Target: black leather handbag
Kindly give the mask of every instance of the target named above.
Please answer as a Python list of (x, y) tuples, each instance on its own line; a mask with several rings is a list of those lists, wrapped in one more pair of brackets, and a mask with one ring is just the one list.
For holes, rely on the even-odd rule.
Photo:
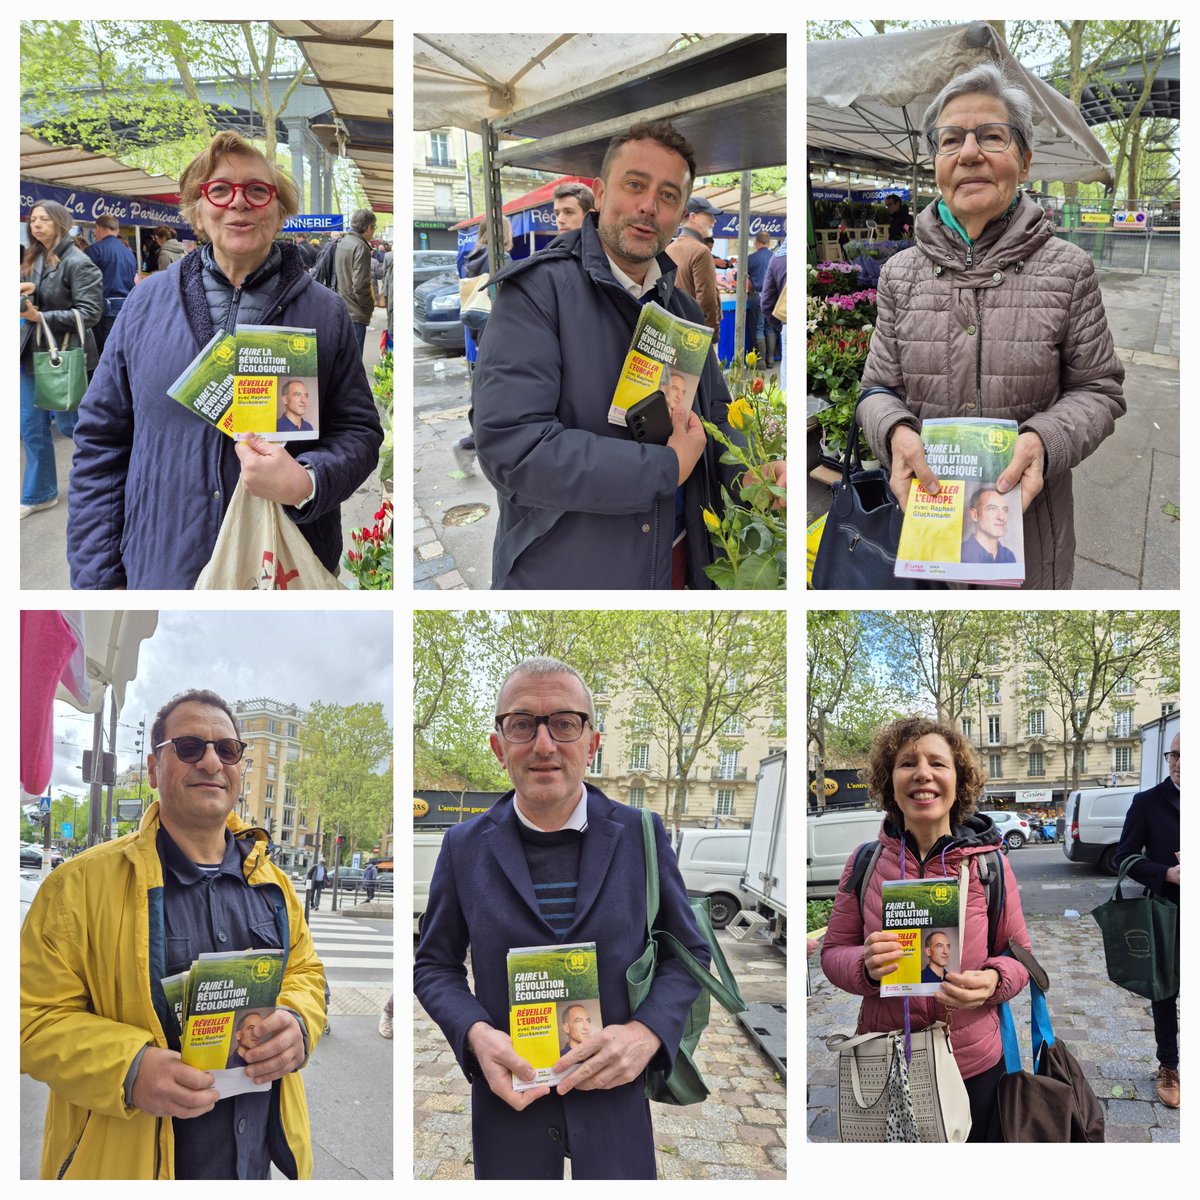
[[(945, 586), (927, 581), (896, 578), (893, 572), (904, 514), (889, 487), (887, 474), (881, 469), (866, 470), (862, 468), (856, 411), (850, 427), (847, 451), (843, 460), (841, 481), (833, 485), (833, 500), (826, 519), (812, 573), (812, 587), (816, 590), (845, 589), (927, 590)], [(859, 402), (866, 396), (887, 389), (880, 388), (864, 391)]]

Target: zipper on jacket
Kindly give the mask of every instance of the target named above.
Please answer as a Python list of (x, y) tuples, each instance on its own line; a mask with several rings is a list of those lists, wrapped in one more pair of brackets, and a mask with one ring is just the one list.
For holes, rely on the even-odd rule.
[(982, 307), (980, 295), (980, 289), (975, 289), (974, 294), (977, 312), (976, 321), (977, 370), (976, 387), (976, 395), (977, 417), (983, 417), (981, 388), (982, 370), (982, 342), (983, 338), (982, 323)]
[(242, 286), (234, 287), (233, 296), (226, 324), (225, 331), (230, 334), (234, 334), (236, 330), (237, 316), (243, 289)]
[(155, 1156), (154, 1177), (157, 1181), (161, 1176), (161, 1147), (162, 1125), (162, 1117), (156, 1118), (155, 1139)]
[(81, 1141), (87, 1125), (90, 1119), (91, 1111), (89, 1110), (86, 1116), (82, 1127), (78, 1136), (60, 1167), (56, 1177), (59, 1180), (63, 1179), (73, 1160), (75, 1154)]

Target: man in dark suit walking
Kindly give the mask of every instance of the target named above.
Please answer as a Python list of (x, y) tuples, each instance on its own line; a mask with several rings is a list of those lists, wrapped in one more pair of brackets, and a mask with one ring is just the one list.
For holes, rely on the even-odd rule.
[[(612, 801), (582, 780), (600, 742), (591, 694), (577, 670), (555, 659), (537, 658), (520, 663), (500, 689), (491, 746), (515, 787), (485, 814), (448, 830), (434, 872), (414, 973), (416, 997), (444, 1033), (472, 1087), (472, 1129), (476, 1179), (562, 1179), (564, 1157), (571, 1157), (572, 1179), (655, 1178), (655, 1154), (644, 1076), (647, 1068), (670, 1070), (698, 986), (676, 960), (660, 962), (651, 990), (635, 1012), (630, 1010), (625, 972), (646, 948), (646, 856), (639, 812)], [(555, 1066), (576, 1069), (556, 1086), (514, 1091), (511, 1074), (530, 1081), (534, 1072), (514, 1051), (507, 1031), (509, 1006), (506, 954), (512, 948), (585, 941), (596, 942), (602, 1027)], [(655, 819), (660, 904), (656, 927), (670, 930), (705, 965), (711, 956), (694, 920), (664, 828)], [(469, 948), (473, 975), (473, 993), (464, 963)]]
[[(1115, 855), (1118, 864), (1132, 855), (1143, 854), (1143, 860), (1130, 868), (1129, 876), (1178, 905), (1180, 898), (1180, 735), (1176, 734), (1165, 757), (1170, 775), (1153, 788), (1134, 795)], [(1175, 1109), (1180, 1106), (1180, 1088), (1177, 995), (1151, 1003), (1159, 1065), (1155, 1089), (1160, 1102)], [(1180, 952), (1178, 941), (1174, 953)]]

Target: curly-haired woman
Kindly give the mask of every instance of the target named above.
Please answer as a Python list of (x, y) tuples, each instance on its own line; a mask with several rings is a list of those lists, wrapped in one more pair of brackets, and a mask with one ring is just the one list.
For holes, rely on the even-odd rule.
[(1001, 956), (1010, 941), (1030, 947), (1016, 882), (1003, 858), (1004, 894), (992, 955), (989, 951), (987, 897), (977, 869), (979, 855), (1000, 848), (1001, 840), (992, 820), (974, 810), (987, 782), (968, 741), (951, 724), (912, 716), (894, 722), (876, 732), (862, 779), (884, 815), (879, 837), (883, 846), (860, 904), (854, 890), (846, 890), (855, 856), (851, 857), (842, 877), (822, 950), (822, 967), (828, 979), (840, 988), (863, 997), (857, 1033), (886, 1032), (904, 1027), (905, 998), (880, 998), (879, 982), (902, 957), (897, 934), (882, 930), (882, 885), (885, 880), (958, 875), (964, 862), (968, 866), (969, 882), (960, 972), (947, 972), (937, 995), (908, 997), (911, 1026), (916, 1031), (941, 1020), (949, 1024), (951, 1044), (971, 1101), (972, 1141), (987, 1141), (997, 1086), (1005, 1072), (997, 1008), (1025, 988), (1029, 972), (1012, 957)]

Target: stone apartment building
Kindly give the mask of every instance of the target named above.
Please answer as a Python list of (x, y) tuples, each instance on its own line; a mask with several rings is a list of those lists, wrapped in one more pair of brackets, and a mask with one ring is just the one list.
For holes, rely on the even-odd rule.
[[(609, 691), (604, 681), (598, 681), (595, 696), (601, 744), (586, 778), (613, 800), (664, 814), (674, 795), (674, 766), (668, 764), (661, 718), (656, 722), (652, 702), (634, 690)], [(752, 817), (758, 765), (766, 756), (786, 749), (786, 725), (782, 698), (777, 710), (757, 712), (730, 722), (719, 737), (701, 752), (690, 773), (687, 800), (681, 823), (685, 827), (748, 828)]]
[(301, 759), (300, 739), (306, 715), (303, 709), (269, 698), (261, 697), (234, 703), (233, 707), (240, 726), (242, 740), (248, 744), (243, 759), (245, 770), (239, 811), (244, 818), (268, 830), (275, 845), (274, 861), (285, 871), (307, 870), (315, 848), (316, 818), (298, 805), (293, 789), (288, 782), (289, 767)]
[[(1062, 719), (1046, 696), (1045, 683), (1031, 664), (982, 666), (979, 679), (968, 684), (960, 723), (964, 734), (976, 747), (988, 774), (987, 797), (991, 805), (1024, 803), (1056, 807), (1063, 802), (1063, 783), (1067, 773)], [(1132, 680), (1119, 682), (1104, 708), (1094, 715), (1087, 729), (1078, 765), (1080, 787), (1127, 786), (1140, 782), (1140, 727), (1179, 707), (1179, 694), (1160, 692), (1156, 678), (1139, 683)]]
[[(481, 152), (482, 142), (479, 133), (449, 127), (436, 130), (414, 132), (412, 136), (413, 172), (413, 248), (457, 250), (458, 244), (454, 224), (482, 212), (484, 205), (482, 193), (475, 189), (468, 202), (467, 168), (470, 155)], [(524, 195), (554, 176), (507, 166), (502, 173), (502, 193), (506, 201)]]

